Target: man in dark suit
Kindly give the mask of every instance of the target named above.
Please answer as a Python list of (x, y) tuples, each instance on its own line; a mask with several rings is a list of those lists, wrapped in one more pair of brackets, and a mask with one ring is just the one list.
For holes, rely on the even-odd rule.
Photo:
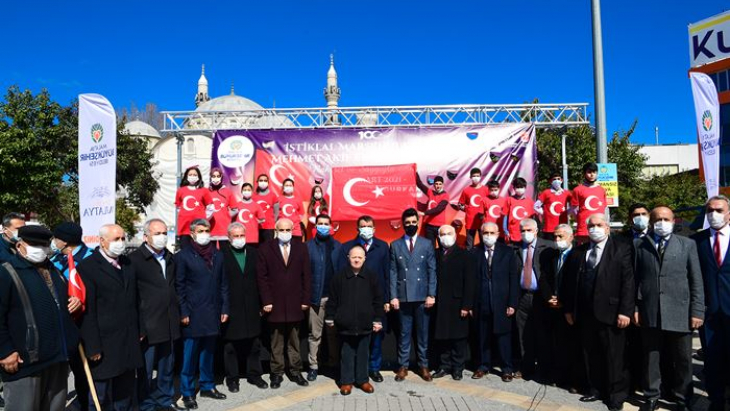
[(473, 256), (467, 251), (456, 245), (456, 231), (451, 225), (442, 225), (438, 231), (440, 248), (437, 252), (437, 288), (434, 338), (440, 342), (441, 359), (439, 369), (433, 374), (433, 378), (441, 378), (450, 373), (454, 380), (462, 380), (467, 350), (467, 339), (469, 331), (469, 314), (473, 309), (474, 300), (476, 296), (476, 276)]
[(0, 263), (5, 262), (10, 260), (12, 256), (17, 253), (15, 245), (19, 240), (18, 234), (19, 228), (25, 226), (25, 218), (21, 213), (12, 212), (3, 216), (2, 225), (2, 234), (0, 237)]
[(635, 306), (635, 288), (631, 245), (627, 242), (616, 240), (610, 237), (610, 228), (604, 214), (593, 214), (587, 220), (590, 241), (576, 248), (574, 252), (580, 263), (565, 273), (564, 307), (566, 319), (569, 324), (577, 323), (586, 368), (588, 392), (581, 398), (581, 402), (591, 402), (603, 399), (610, 411), (621, 410), (628, 395), (628, 377), (624, 365), (625, 328), (629, 325)]
[[(702, 325), (705, 310), (703, 285), (695, 242), (689, 238), (673, 235), (674, 215), (668, 207), (656, 207), (651, 213), (649, 234), (636, 240), (636, 264), (635, 268), (637, 289), (636, 308), (633, 321), (641, 327), (644, 363), (644, 394), (647, 401), (642, 408), (646, 411), (656, 410), (662, 382), (671, 390), (678, 404), (678, 409), (686, 410), (690, 403), (692, 395), (692, 332)], [(673, 381), (663, 380), (660, 370), (660, 362), (670, 371), (663, 376)]]
[(257, 281), (264, 313), (271, 329), (271, 388), (280, 388), (285, 370), (285, 349), (287, 353), (290, 367), (289, 374), (290, 380), (301, 386), (308, 386), (308, 381), (301, 376), (302, 368), (299, 334), (300, 324), (309, 308), (311, 292), (311, 266), (307, 246), (300, 241), (292, 241), (293, 221), (282, 217), (275, 223), (276, 240), (261, 244), (257, 265)]
[(471, 379), (479, 379), (488, 374), (493, 364), (491, 352), (491, 345), (495, 343), (501, 361), (502, 381), (509, 382), (513, 380), (512, 349), (512, 319), (515, 313), (518, 302), (520, 290), (519, 279), (519, 263), (518, 258), (511, 247), (497, 241), (500, 235), (497, 224), (490, 222), (482, 224), (481, 231), (482, 239), (481, 246), (471, 249), (476, 262), (476, 272), (478, 277), (477, 288), (477, 296), (473, 314), (475, 318), (478, 348), (476, 353), (478, 366)]
[[(86, 310), (81, 326), (81, 336), (94, 380), (95, 387), (102, 409), (127, 410), (134, 410), (135, 371), (143, 365), (139, 336), (137, 302), (137, 292), (135, 272), (128, 257), (123, 254), (125, 247), (125, 232), (118, 224), (103, 225), (100, 231), (100, 247), (76, 266), (86, 289)], [(88, 403), (93, 406), (91, 397)]]
[(573, 257), (573, 230), (569, 224), (559, 224), (554, 231), (555, 249), (547, 249), (541, 255), (542, 274), (539, 280), (539, 295), (547, 308), (545, 317), (546, 339), (545, 343), (552, 354), (546, 359), (547, 363), (543, 364), (550, 374), (549, 380), (562, 387), (566, 388), (574, 394), (581, 383), (580, 376), (580, 362), (578, 335), (574, 326), (568, 324), (563, 313), (563, 294), (562, 289), (567, 271), (579, 261)]
[[(143, 350), (145, 365), (139, 372), (138, 384), (139, 390), (138, 394), (140, 410), (174, 409), (173, 400), (174, 392), (174, 357), (173, 344), (180, 336), (180, 316), (177, 295), (175, 288), (175, 264), (173, 256), (167, 249), (167, 236), (168, 228), (161, 219), (150, 219), (144, 225), (144, 243), (129, 256), (136, 280), (141, 345)], [(157, 377), (153, 385), (153, 371), (156, 367)]]
[(417, 353), (419, 370), (418, 374), (424, 381), (431, 381), (432, 377), (428, 369), (428, 344), (430, 312), (435, 302), (437, 285), (435, 253), (432, 243), (425, 238), (417, 235), (419, 219), (416, 209), (408, 208), (402, 214), (402, 221), (405, 235), (391, 243), (390, 254), (390, 284), (391, 308), (397, 311), (401, 328), (398, 340), (398, 359), (399, 367), (395, 377), (396, 381), (403, 381), (407, 375), (410, 358), (410, 353), (414, 321), (417, 334)]
[(268, 388), (268, 384), (262, 379), (261, 350), (260, 336), (261, 332), (261, 304), (258, 289), (256, 274), (256, 269), (258, 261), (258, 252), (256, 247), (246, 243), (246, 233), (244, 224), (234, 222), (227, 228), (228, 238), (228, 243), (222, 247), (224, 273), (227, 278), (229, 294), (229, 320), (223, 325), (222, 334), (225, 340), (224, 351), (224, 359), (226, 378), (226, 384), (230, 392), (234, 393), (240, 390), (239, 380), (240, 376), (239, 367), (241, 360), (245, 360), (246, 368), (246, 376), (248, 383), (263, 389)]
[(625, 227), (626, 227), (618, 236), (622, 239), (628, 240), (629, 242), (633, 242), (633, 240), (643, 238), (649, 232), (649, 218), (650, 210), (644, 203), (635, 203), (630, 206), (628, 212), (628, 221)]
[[(388, 279), (390, 271), (390, 250), (386, 242), (375, 237), (375, 221), (371, 216), (363, 215), (357, 219), (358, 237), (345, 243), (340, 248), (339, 257), (335, 263), (335, 272), (339, 272), (349, 266), (348, 253), (353, 246), (360, 245), (366, 250), (366, 257), (364, 265), (364, 269), (372, 271), (375, 275), (381, 287), (384, 301), (384, 309), (386, 314), (382, 319), (382, 331), (371, 334), (369, 370), (369, 378), (378, 383), (383, 382), (383, 377), (380, 372), (382, 364), (382, 342), (385, 334), (389, 331), (392, 321), (389, 321), (390, 302), (390, 289)], [(394, 313), (390, 313), (391, 319)]]
[(730, 201), (727, 197), (720, 195), (709, 199), (705, 207), (706, 215), (710, 228), (697, 233), (693, 238), (696, 242), (703, 277), (706, 309), (704, 326), (705, 336), (704, 353), (705, 351), (704, 370), (706, 378), (705, 385), (711, 405), (709, 411), (719, 411), (725, 409), (725, 390), (730, 380), (728, 372), (730, 368), (730, 356), (727, 351), (730, 344), (730, 260), (727, 253), (730, 240)]
[(515, 247), (520, 263), (520, 283), (521, 293), (516, 313), (516, 320), (522, 359), (519, 369), (515, 374), (515, 378), (521, 378), (524, 373), (525, 378), (530, 378), (535, 372), (535, 362), (539, 364), (540, 380), (546, 380), (549, 369), (545, 366), (551, 353), (548, 349), (545, 324), (546, 307), (539, 294), (539, 281), (541, 277), (541, 266), (540, 261), (542, 253), (556, 247), (552, 241), (539, 238), (537, 223), (534, 219), (527, 218), (520, 222), (521, 242), (517, 243)]

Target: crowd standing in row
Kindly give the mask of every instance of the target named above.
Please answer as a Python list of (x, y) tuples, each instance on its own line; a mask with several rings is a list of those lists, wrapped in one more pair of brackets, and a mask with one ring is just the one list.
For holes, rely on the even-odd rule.
[[(12, 213), (4, 216), (0, 256), (0, 362), (7, 410), (64, 410), (68, 371), (72, 371), (80, 408), (94, 410), (96, 398), (104, 410), (149, 410), (196, 409), (197, 398), (226, 399), (216, 387), (213, 368), (217, 342), (222, 341), (226, 388), (233, 393), (240, 391), (240, 378), (261, 389), (281, 387), (285, 376), (302, 387), (317, 379), (321, 368), (338, 368), (340, 394), (349, 395), (354, 387), (371, 394), (375, 390), (371, 382), (382, 383), (382, 340), (388, 331), (397, 334), (398, 348), (395, 382), (408, 378), (413, 337), (415, 332), (416, 374), (425, 381), (448, 376), (461, 381), (469, 350), (474, 364), (473, 380), (495, 373), (505, 382), (523, 378), (561, 386), (578, 394), (583, 402), (603, 401), (610, 410), (618, 410), (636, 387), (644, 392), (643, 409), (654, 410), (661, 395), (677, 403), (678, 410), (692, 407), (692, 333), (701, 326), (705, 355), (705, 384), (713, 410), (724, 410), (730, 340), (730, 262), (725, 261), (730, 239), (730, 203), (724, 196), (713, 197), (705, 205), (709, 226), (691, 239), (674, 234), (672, 210), (662, 207), (631, 206), (629, 230), (613, 235), (603, 212), (606, 194), (596, 182), (596, 164), (584, 166), (585, 182), (568, 193), (559, 175), (550, 176), (550, 188), (539, 194), (537, 203), (525, 196), (526, 180), (515, 178), (510, 197), (500, 197), (500, 184), (492, 180), (482, 187), (480, 169), (471, 170), (472, 182), (456, 204), (449, 204), (441, 176), (433, 179), (432, 188), (418, 184), (429, 200), (425, 213), (406, 208), (401, 219), (404, 235), (389, 244), (377, 238), (373, 216), (359, 217), (357, 237), (343, 244), (335, 240), (323, 190), (315, 185), (307, 212), (312, 226), (305, 230), (303, 202), (294, 196), (294, 181), (285, 179), (279, 199), (269, 190), (267, 175), (242, 186), (241, 201), (234, 203), (232, 191), (221, 184), (222, 171), (213, 169), (210, 188), (203, 188), (200, 172), (194, 168), (187, 170), (177, 197), (181, 251), (174, 255), (166, 249), (168, 227), (158, 218), (144, 224), (144, 244), (126, 256), (124, 231), (118, 224), (101, 227), (99, 247), (92, 251), (83, 244), (80, 225), (65, 222), (51, 231), (41, 226), (25, 225), (23, 215)], [(448, 206), (465, 211), (466, 250), (455, 243), (460, 223), (445, 221)], [(177, 340), (182, 338), (181, 401), (174, 402), (174, 352)], [(308, 368), (305, 379), (299, 337), (301, 325), (308, 325)], [(271, 353), (269, 383), (262, 378), (261, 352), (264, 346)], [(567, 224), (570, 211), (577, 215), (577, 231)]]

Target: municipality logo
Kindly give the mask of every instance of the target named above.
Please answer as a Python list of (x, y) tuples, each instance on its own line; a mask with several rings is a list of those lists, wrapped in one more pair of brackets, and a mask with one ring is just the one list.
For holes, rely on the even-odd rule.
[(91, 136), (94, 142), (98, 143), (102, 140), (104, 132), (102, 125), (98, 123), (95, 124), (91, 126)]
[(710, 131), (712, 128), (713, 124), (713, 120), (711, 112), (707, 110), (703, 113), (702, 117), (702, 121), (703, 129), (706, 131)]

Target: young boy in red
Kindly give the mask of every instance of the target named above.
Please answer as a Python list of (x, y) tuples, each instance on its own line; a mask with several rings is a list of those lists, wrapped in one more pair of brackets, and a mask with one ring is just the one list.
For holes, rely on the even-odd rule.
[(524, 178), (518, 177), (513, 180), (512, 186), (514, 194), (507, 201), (508, 231), (507, 231), (509, 242), (515, 243), (519, 243), (521, 240), (520, 221), (529, 218), (534, 218), (535, 214), (533, 199), (525, 196), (527, 183)]
[(487, 183), (488, 195), (483, 201), (483, 223), (491, 222), (496, 224), (501, 228), (503, 225), (503, 220), (504, 216), (507, 211), (507, 197), (500, 197), (500, 186), (499, 182), (495, 180), (492, 180)]
[(577, 229), (575, 237), (577, 244), (582, 244), (588, 241), (588, 237), (587, 220), (590, 215), (598, 213), (604, 213), (607, 204), (606, 201), (605, 189), (597, 183), (597, 176), (598, 168), (596, 163), (586, 163), (583, 168), (584, 182), (573, 189), (571, 199), (571, 204), (573, 208), (573, 212), (577, 214)]
[(478, 168), (472, 168), (470, 172), (471, 184), (464, 189), (459, 200), (459, 209), (465, 212), (465, 227), (467, 231), (466, 238), (466, 248), (471, 249), (474, 245), (474, 239), (476, 234), (479, 230), (482, 223), (482, 205), (483, 199), (488, 196), (487, 188), (481, 185), (481, 170)]
[(551, 174), (549, 180), (550, 188), (544, 190), (539, 194), (538, 199), (535, 203), (535, 211), (542, 216), (543, 224), (543, 228), (541, 232), (542, 237), (553, 241), (555, 228), (560, 224), (564, 224), (568, 223), (568, 206), (571, 194), (569, 190), (563, 190), (563, 180), (560, 174), (556, 172)]

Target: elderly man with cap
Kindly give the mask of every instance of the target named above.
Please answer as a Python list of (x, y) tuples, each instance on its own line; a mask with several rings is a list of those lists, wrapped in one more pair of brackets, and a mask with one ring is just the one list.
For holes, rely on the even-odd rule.
[(15, 246), (17, 253), (7, 262), (0, 265), (0, 374), (5, 384), (6, 409), (16, 411), (61, 411), (65, 409), (68, 367), (67, 362), (68, 347), (76, 345), (78, 334), (69, 312), (66, 284), (62, 276), (48, 260), (49, 247), (52, 234), (47, 228), (40, 226), (25, 226), (18, 229), (18, 241)]
[(135, 372), (143, 364), (139, 340), (137, 305), (137, 293), (135, 273), (128, 257), (123, 255), (125, 248), (125, 231), (117, 224), (109, 224), (101, 227), (99, 232), (100, 246), (87, 258), (77, 265), (77, 269), (86, 288), (86, 310), (81, 326), (81, 335), (99, 401), (103, 409), (112, 409), (116, 411), (134, 410)]
[[(63, 222), (53, 230), (53, 237), (50, 248), (52, 253), (50, 260), (53, 264), (64, 276), (68, 280), (70, 271), (74, 271), (76, 264), (91, 255), (92, 251), (82, 241), (82, 226), (72, 222)], [(74, 402), (83, 410), (88, 409), (88, 399), (89, 389), (81, 357), (76, 345), (69, 350), (69, 365), (74, 375), (74, 385), (76, 396)], [(73, 312), (74, 318), (78, 323), (84, 309), (82, 300), (70, 293), (68, 300), (80, 308)]]

